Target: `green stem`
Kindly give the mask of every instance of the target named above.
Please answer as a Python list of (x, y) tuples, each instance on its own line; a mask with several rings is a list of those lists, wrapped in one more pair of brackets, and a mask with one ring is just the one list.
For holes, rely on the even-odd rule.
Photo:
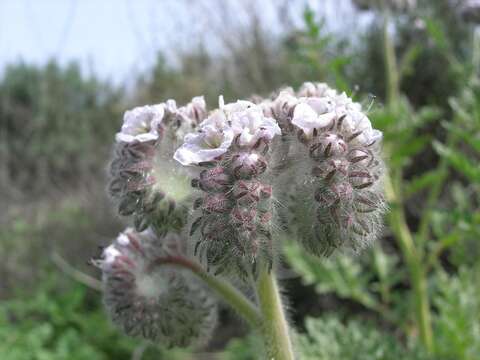
[(427, 285), (426, 274), (422, 262), (422, 257), (418, 252), (415, 246), (412, 235), (406, 221), (402, 205), (399, 201), (396, 189), (388, 175), (385, 182), (385, 193), (391, 207), (389, 214), (391, 228), (397, 240), (409, 271), (411, 284), (413, 288), (415, 303), (415, 307), (420, 334), (422, 342), (429, 353), (433, 353), (433, 335), (431, 321), (431, 316)]
[(252, 327), (257, 328), (261, 327), (262, 320), (261, 316), (257, 308), (239, 291), (229, 283), (216, 276), (209, 274), (200, 264), (182, 256), (167, 256), (169, 257), (158, 258), (153, 264), (153, 266), (170, 265), (175, 265), (189, 270), (208, 285), (213, 290), (219, 295), (242, 316), (247, 320)]
[(262, 329), (264, 334), (266, 344), (268, 359), (281, 360), (294, 360), (294, 354), (289, 334), (289, 330), (282, 303), (277, 282), (275, 277), (275, 273), (266, 269), (261, 270), (257, 283), (257, 294), (261, 311), (263, 316), (263, 325)]
[(476, 25), (475, 26), (473, 31), (472, 40), (472, 64), (474, 75), (478, 73), (480, 62), (480, 27)]
[(386, 97), (388, 106), (393, 106), (396, 102), (398, 98), (399, 94), (399, 81), (397, 64), (394, 45), (388, 31), (390, 17), (388, 9), (384, 10), (383, 35), (384, 57), (385, 64), (386, 82), (387, 80), (386, 89)]

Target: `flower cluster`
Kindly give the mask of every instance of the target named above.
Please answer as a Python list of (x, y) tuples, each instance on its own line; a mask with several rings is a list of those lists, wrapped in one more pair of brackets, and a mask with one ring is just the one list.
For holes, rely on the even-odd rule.
[(241, 100), (225, 104), (221, 96), (218, 109), (208, 111), (203, 97), (194, 97), (189, 104), (179, 107), (172, 99), (158, 105), (141, 107), (125, 112), (123, 127), (116, 137), (115, 154), (110, 167), (111, 180), (108, 191), (118, 203), (118, 214), (132, 217), (135, 229), (127, 229), (103, 253), (101, 259), (95, 261), (103, 273), (105, 303), (113, 321), (129, 335), (139, 336), (171, 346), (195, 345), (204, 342), (212, 332), (216, 317), (215, 304), (206, 291), (185, 271), (170, 265), (191, 264), (185, 268), (204, 274), (198, 278), (206, 279), (222, 273), (249, 281), (259, 273), (271, 269), (278, 261), (279, 240), (275, 230), (285, 232), (297, 240), (313, 255), (329, 255), (336, 249), (361, 249), (375, 239), (381, 226), (385, 203), (382, 194), (382, 177), (384, 168), (380, 153), (382, 133), (374, 128), (360, 105), (343, 93), (338, 93), (323, 83), (305, 83), (298, 91), (288, 88), (282, 89), (267, 99), (257, 97), (250, 101)]
[(339, 94), (324, 84), (305, 83), (295, 95), (291, 90), (283, 91), (271, 104), (270, 111), (284, 118), (280, 119), (289, 124), (290, 135), (298, 140), (297, 145), (289, 150), (291, 156), (300, 161), (290, 165), (295, 168), (296, 182), (290, 181), (291, 187), (288, 192), (294, 195), (289, 199), (294, 216), (292, 226), (298, 229), (298, 236), (308, 250), (318, 255), (329, 254), (336, 248), (360, 249), (375, 239), (381, 226), (381, 220), (385, 207), (382, 191), (381, 177), (384, 169), (380, 154), (381, 132), (372, 128), (371, 122), (362, 111), (361, 105), (352, 101), (345, 93)]
[(165, 103), (149, 106), (138, 107), (126, 112), (124, 116), (124, 123), (116, 138), (114, 158), (110, 165), (110, 176), (109, 193), (118, 203), (118, 213), (123, 216), (133, 216), (136, 229), (142, 231), (152, 224), (160, 233), (173, 229), (179, 231), (183, 225), (185, 214), (178, 211), (180, 203), (188, 198), (189, 192), (187, 176), (171, 161), (172, 149), (185, 132), (192, 131), (205, 116), (206, 112), (206, 106), (203, 97), (197, 97), (185, 106), (178, 108), (174, 100), (169, 100)]
[(267, 175), (270, 145), (273, 138), (281, 133), (280, 129), (275, 120), (264, 115), (261, 108), (248, 101), (240, 101), (225, 105), (222, 98), (219, 109), (211, 113), (199, 126), (196, 132), (185, 136), (184, 143), (175, 153), (174, 158), (183, 165), (194, 166), (199, 169), (199, 176), (193, 180), (192, 185), (202, 191), (204, 195), (195, 201), (194, 206), (200, 214), (192, 223), (190, 233), (197, 238), (195, 250), (209, 267), (214, 266), (217, 273), (229, 270), (246, 275), (255, 267), (259, 257), (265, 262), (271, 264), (273, 256), (273, 247), (271, 235), (272, 205), (272, 188)]
[(104, 302), (112, 321), (128, 335), (134, 337), (142, 337), (149, 340), (162, 343), (165, 347), (200, 345), (209, 339), (216, 324), (217, 313), (216, 304), (209, 293), (197, 281), (186, 274), (164, 265), (159, 267), (157, 263), (170, 256), (178, 256), (184, 247), (183, 240), (179, 235), (169, 234), (159, 239), (150, 229), (139, 233), (129, 227), (117, 237), (113, 244), (105, 248), (100, 259), (95, 260), (95, 264), (101, 269), (104, 288)]

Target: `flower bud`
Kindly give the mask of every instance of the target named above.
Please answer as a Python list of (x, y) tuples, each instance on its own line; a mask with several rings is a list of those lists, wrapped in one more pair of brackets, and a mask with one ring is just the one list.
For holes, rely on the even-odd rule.
[(182, 239), (172, 233), (159, 240), (150, 230), (140, 233), (128, 228), (108, 247), (104, 250), (101, 258), (94, 262), (101, 269), (104, 289), (104, 303), (113, 322), (129, 336), (140, 337), (160, 344), (166, 347), (198, 345), (204, 344), (210, 337), (216, 324), (217, 315), (215, 302), (202, 286), (187, 274), (167, 265), (158, 265), (157, 261), (163, 257), (183, 251)]
[(232, 160), (231, 165), (233, 175), (237, 179), (248, 179), (259, 176), (265, 171), (267, 166), (266, 162), (263, 157), (255, 152), (240, 152), (232, 156)]
[(225, 168), (218, 166), (213, 168), (202, 170), (199, 177), (198, 182), (198, 187), (202, 190), (206, 192), (221, 192), (227, 189), (231, 182), (230, 176), (226, 172)]

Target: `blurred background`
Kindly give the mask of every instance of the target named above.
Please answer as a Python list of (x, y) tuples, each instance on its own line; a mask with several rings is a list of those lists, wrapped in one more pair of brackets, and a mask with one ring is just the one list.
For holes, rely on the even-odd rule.
[(285, 277), (284, 283), (301, 359), (478, 359), (480, 352), (480, 165), (480, 84), (479, 80), (480, 44), (475, 22), (480, 20), (480, 3), (469, 0), (419, 0), (409, 9), (392, 8), (388, 17), (385, 11), (364, 5), (369, 1), (331, 0), (267, 0), (263, 1), (179, 0), (0, 0), (0, 359), (90, 359), (259, 359), (255, 335), (226, 308), (221, 310), (221, 324), (212, 342), (205, 349), (170, 350), (124, 337), (111, 326), (102, 308), (97, 272), (85, 263), (124, 228), (123, 221), (114, 215), (105, 192), (107, 166), (115, 134), (121, 125), (123, 112), (135, 105), (157, 103), (173, 97), (181, 104), (202, 93), (211, 108), (216, 106), (218, 93), (231, 101), (255, 94), (266, 96), (283, 85), (298, 87), (305, 81), (323, 81), (362, 102), (375, 127), (384, 131), (385, 158), (390, 171), (387, 193), (390, 208), (382, 238), (373, 248), (354, 258), (340, 255), (322, 262), (311, 258), (293, 243), (287, 243), (284, 251)]

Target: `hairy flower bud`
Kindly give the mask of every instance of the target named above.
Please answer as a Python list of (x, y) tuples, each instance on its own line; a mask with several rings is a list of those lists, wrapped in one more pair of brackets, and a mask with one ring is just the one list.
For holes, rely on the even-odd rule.
[(110, 176), (109, 193), (118, 204), (118, 213), (123, 216), (133, 216), (135, 228), (140, 232), (150, 226), (154, 226), (157, 232), (173, 230), (179, 231), (185, 221), (186, 214), (177, 204), (187, 199), (189, 194), (187, 178), (174, 164), (169, 158), (172, 152), (173, 146), (169, 136), (164, 136), (171, 133), (172, 127), (171, 121), (165, 121), (178, 112), (174, 101), (170, 100), (165, 103), (152, 106), (139, 107), (125, 113), (124, 122), (121, 132), (117, 133), (114, 156), (110, 166)]
[(221, 99), (220, 109), (214, 112), (200, 124), (197, 133), (186, 136), (184, 144), (175, 153), (174, 158), (184, 165), (195, 165), (202, 170), (198, 178), (192, 181), (192, 185), (203, 191), (205, 195), (196, 201), (194, 205), (198, 212), (198, 217), (192, 222), (190, 234), (196, 238), (195, 251), (209, 268), (215, 268), (216, 273), (227, 271), (232, 272), (245, 278), (256, 269), (256, 265), (259, 260), (264, 264), (271, 266), (273, 255), (273, 246), (271, 240), (272, 198), (272, 188), (266, 175), (270, 156), (270, 147), (273, 137), (280, 134), (280, 129), (275, 120), (264, 115), (262, 108), (248, 101), (240, 101), (225, 105)]
[(293, 155), (298, 160), (295, 172), (299, 174), (299, 181), (292, 193), (291, 201), (294, 218), (292, 223), (298, 230), (299, 237), (304, 246), (311, 252), (318, 255), (327, 255), (337, 248), (360, 249), (375, 239), (381, 226), (385, 203), (382, 194), (381, 180), (384, 170), (380, 152), (381, 132), (372, 128), (370, 121), (362, 111), (360, 104), (354, 102), (344, 94), (340, 94), (323, 84), (306, 83), (301, 88), (290, 120), (294, 128), (293, 132), (300, 141)]
[(178, 236), (171, 233), (159, 240), (150, 230), (140, 233), (128, 229), (117, 237), (113, 244), (103, 250), (102, 257), (94, 262), (101, 269), (104, 288), (104, 302), (112, 321), (128, 335), (134, 337), (142, 337), (167, 347), (178, 346), (197, 346), (205, 343), (211, 335), (216, 324), (217, 311), (215, 302), (208, 292), (188, 274), (167, 265), (158, 265), (158, 261), (164, 257), (179, 254), (184, 248), (183, 240)]

